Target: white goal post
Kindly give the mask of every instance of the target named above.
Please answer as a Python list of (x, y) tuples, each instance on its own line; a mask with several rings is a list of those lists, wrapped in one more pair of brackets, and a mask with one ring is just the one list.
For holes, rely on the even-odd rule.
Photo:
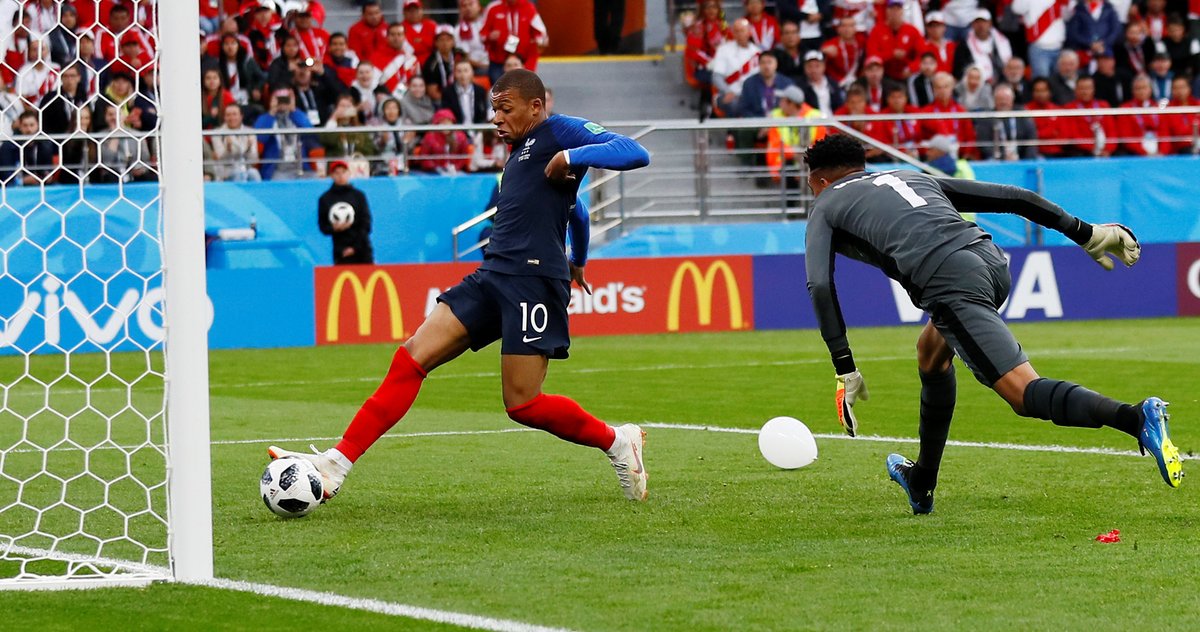
[[(37, 134), (8, 133), (9, 120), (0, 115), (0, 143), (17, 148), (19, 161), (10, 173), (0, 175), (0, 589), (54, 589), (135, 585), (164, 580), (202, 582), (213, 578), (212, 514), (207, 337), (212, 314), (206, 292), (200, 83), (197, 4), (180, 0), (133, 0), (134, 11), (144, 4), (156, 10), (158, 90), (146, 103), (158, 108), (157, 126), (139, 131), (118, 123), (101, 130), (80, 130), (73, 118), (68, 134), (50, 134), (41, 129), (45, 111), (28, 98), (17, 106), (37, 112)], [(58, 152), (53, 167), (36, 168), (25, 149), (38, 141)], [(104, 163), (105, 147), (134, 147), (128, 162)], [(85, 146), (82, 166), (69, 162), (66, 149)], [(133, 100), (106, 105), (123, 117)], [(52, 182), (73, 169), (76, 184)], [(148, 34), (136, 21), (128, 29)], [(0, 114), (8, 112), (0, 97)]]

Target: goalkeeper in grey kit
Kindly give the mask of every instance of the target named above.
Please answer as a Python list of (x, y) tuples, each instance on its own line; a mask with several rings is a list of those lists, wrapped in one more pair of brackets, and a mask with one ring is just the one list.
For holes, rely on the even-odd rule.
[(847, 135), (833, 135), (814, 144), (806, 153), (810, 184), (816, 196), (806, 231), (806, 265), (809, 291), (823, 337), (829, 349), (837, 375), (836, 399), (840, 423), (851, 437), (859, 431), (854, 406), (869, 395), (851, 352), (833, 278), (835, 253), (876, 266), (904, 287), (914, 304), (931, 316), (918, 338), (917, 357), (921, 385), (918, 459), (914, 462), (894, 453), (886, 458), (889, 475), (904, 491), (915, 514), (932, 512), (934, 488), (956, 401), (956, 380), (952, 357), (957, 354), (978, 380), (1001, 396), (1018, 415), (1052, 421), (1055, 425), (1094, 428), (1109, 426), (1132, 436), (1155, 457), (1163, 480), (1172, 487), (1179, 487), (1183, 473), (1179, 452), (1170, 440), (1165, 402), (1154, 396), (1136, 404), (1122, 403), (1070, 382), (1040, 377), (999, 315), (1011, 287), (1006, 259), (987, 233), (959, 213), (1011, 213), (1060, 232), (1078, 244), (1104, 268), (1113, 269), (1112, 255), (1129, 267), (1137, 262), (1141, 249), (1131, 230), (1118, 224), (1090, 225), (1031, 191), (1012, 186), (929, 176), (909, 171), (866, 173), (862, 144)]

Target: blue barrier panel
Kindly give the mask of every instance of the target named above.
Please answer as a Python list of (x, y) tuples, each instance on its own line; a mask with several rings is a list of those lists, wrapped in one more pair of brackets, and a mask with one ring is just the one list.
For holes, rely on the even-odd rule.
[[(332, 185), (329, 179), (258, 183), (211, 183), (206, 186), (206, 215), (210, 229), (248, 227), (253, 216), (260, 235), (254, 242), (217, 243), (210, 251), (210, 266), (255, 267), (332, 264), (332, 238), (320, 233), (317, 224), (317, 199)], [(483, 212), (496, 182), (495, 174), (466, 174), (457, 176), (410, 176), (353, 180), (352, 184), (366, 195), (373, 215), (372, 239), (376, 262), (399, 263), (441, 262), (452, 260), (451, 228)], [(477, 235), (477, 229), (467, 236), (473, 244)], [(254, 252), (259, 244), (266, 248)]]
[[(1135, 266), (1106, 272), (1077, 247), (1023, 248), (1005, 249), (1011, 257), (1012, 292), (1002, 312), (1006, 320), (1069, 320), (1173, 316), (1178, 313), (1176, 294), (1176, 244), (1155, 244), (1144, 246), (1142, 260)], [(922, 322), (925, 318), (921, 311), (912, 305), (903, 289), (875, 268), (843, 257), (837, 257), (835, 279), (844, 317), (848, 326), (880, 326)], [(808, 295), (803, 254), (754, 257), (755, 329), (815, 328), (817, 324)], [(1130, 296), (1155, 297), (1151, 300), (1123, 300)]]
[[(144, 276), (128, 270), (102, 275), (81, 274), (65, 279), (54, 274), (26, 277), (26, 287), (7, 277), (0, 282), (0, 354), (129, 351), (156, 347), (163, 339), (162, 303), (164, 296), (159, 272)], [(256, 348), (315, 345), (313, 273), (311, 267), (208, 271), (208, 288), (211, 304), (193, 307), (211, 310), (214, 315), (209, 335), (211, 348)]]
[(314, 285), (312, 268), (275, 268), (269, 269), (208, 270), (208, 292), (213, 308), (214, 316), (209, 335), (209, 346), (216, 349), (294, 347), (315, 345)]

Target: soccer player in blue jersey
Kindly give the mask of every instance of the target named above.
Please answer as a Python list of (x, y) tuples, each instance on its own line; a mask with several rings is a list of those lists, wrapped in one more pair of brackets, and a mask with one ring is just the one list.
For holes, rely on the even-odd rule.
[[(649, 165), (649, 154), (640, 144), (589, 121), (546, 112), (546, 89), (537, 74), (519, 68), (501, 76), (490, 91), (497, 133), (513, 147), (504, 171), (491, 238), (480, 268), (438, 298), (437, 306), (409, 340), (398, 349), (380, 386), (358, 411), (336, 447), (312, 455), (269, 447), (270, 457), (296, 456), (313, 461), (324, 479), (326, 500), (337, 493), (353, 463), (408, 412), (427, 373), (469, 350), (476, 351), (500, 339), (503, 402), (510, 419), (571, 442), (603, 450), (610, 459), (626, 498), (642, 501), (647, 498), (647, 474), (642, 458), (644, 432), (634, 423), (614, 428), (590, 414), (568, 397), (541, 392), (550, 359), (566, 359), (570, 342), (567, 312), (572, 280), (590, 294), (584, 271), (587, 258), (589, 221), (585, 210), (575, 203), (580, 180), (590, 166), (625, 171)], [(569, 227), (572, 243), (570, 260), (566, 255), (564, 240)]]
[(1129, 434), (1156, 459), (1163, 481), (1177, 488), (1183, 476), (1180, 454), (1169, 438), (1166, 403), (1154, 396), (1136, 404), (1117, 401), (1071, 382), (1039, 376), (997, 311), (1008, 297), (1011, 282), (1005, 257), (988, 234), (959, 214), (1000, 212), (1016, 214), (1068, 236), (1106, 269), (1114, 268), (1110, 255), (1130, 267), (1140, 258), (1140, 246), (1130, 229), (1117, 224), (1089, 224), (1037, 194), (1018, 187), (932, 176), (912, 171), (865, 172), (865, 152), (858, 139), (836, 134), (812, 145), (806, 153), (810, 184), (816, 198), (809, 216), (806, 240), (806, 267), (808, 286), (823, 338), (827, 344), (837, 376), (836, 402), (840, 422), (852, 437), (858, 432), (854, 408), (857, 399), (867, 400), (867, 390), (850, 349), (834, 283), (834, 254), (840, 254), (875, 266), (904, 287), (914, 304), (931, 315), (916, 344), (921, 387), (919, 422), (920, 450), (916, 463), (894, 453), (886, 461), (889, 476), (904, 490), (914, 514), (931, 513), (938, 471), (956, 401), (956, 380), (952, 357), (957, 355), (981, 383), (993, 389), (1020, 416), (1049, 420), (1060, 426), (1098, 428), (1107, 426)]

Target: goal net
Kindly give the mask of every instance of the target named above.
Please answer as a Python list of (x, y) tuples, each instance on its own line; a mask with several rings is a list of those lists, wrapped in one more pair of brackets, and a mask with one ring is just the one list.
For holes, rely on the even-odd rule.
[[(129, 1), (127, 19), (98, 15), (112, 3), (81, 0), (92, 11), (75, 10), (70, 2), (31, 0), (17, 3), (16, 16), (0, 11), (1, 78), (0, 147), (0, 588), (136, 583), (172, 578), (180, 533), (175, 527), (174, 456), (170, 403), (173, 359), (169, 358), (168, 279), (174, 282), (162, 208), (176, 211), (165, 192), (187, 185), (173, 180), (162, 151), (163, 130), (174, 117), (186, 117), (191, 109), (162, 107), (172, 85), (158, 75), (165, 65), (189, 50), (194, 65), (196, 26), (186, 29), (192, 39), (178, 42), (179, 54), (163, 49), (171, 38), (157, 29), (169, 17), (155, 15), (169, 4), (186, 5), (195, 24), (195, 3)], [(197, 502), (208, 503), (207, 470), (203, 471)], [(207, 408), (203, 409), (204, 454), (207, 462)], [(189, 12), (174, 6), (165, 12), (176, 18)], [(178, 93), (167, 98), (169, 105), (188, 99)]]

